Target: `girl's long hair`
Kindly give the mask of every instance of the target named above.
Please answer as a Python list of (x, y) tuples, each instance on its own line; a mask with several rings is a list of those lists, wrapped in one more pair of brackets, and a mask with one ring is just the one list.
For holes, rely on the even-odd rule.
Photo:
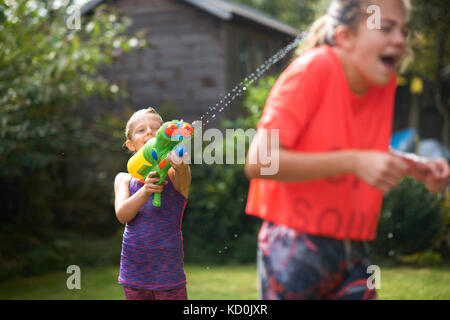
[[(367, 17), (366, 9), (372, 1), (368, 0), (332, 0), (325, 15), (316, 20), (311, 26), (307, 37), (300, 46), (297, 51), (297, 56), (308, 50), (323, 45), (335, 46), (335, 31), (338, 26), (344, 26), (352, 30), (356, 30), (361, 20)], [(410, 0), (398, 0), (401, 1), (405, 9), (408, 19), (411, 8)]]

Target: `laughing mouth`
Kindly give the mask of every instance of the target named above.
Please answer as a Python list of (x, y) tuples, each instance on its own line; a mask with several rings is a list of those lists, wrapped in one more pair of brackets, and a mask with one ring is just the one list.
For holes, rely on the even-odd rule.
[(395, 69), (396, 66), (399, 59), (398, 60), (398, 56), (392, 55), (384, 55), (380, 57), (381, 62), (388, 68), (391, 69)]

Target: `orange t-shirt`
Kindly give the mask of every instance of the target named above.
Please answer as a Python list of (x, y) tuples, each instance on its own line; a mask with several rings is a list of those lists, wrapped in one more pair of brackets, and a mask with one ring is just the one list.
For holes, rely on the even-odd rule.
[[(392, 128), (394, 99), (396, 87), (396, 78), (395, 73), (389, 83), (383, 87), (371, 86), (364, 96), (358, 96), (351, 91), (338, 56), (331, 47), (324, 45), (306, 52), (290, 64), (277, 81), (271, 91), (257, 129), (278, 129), (280, 142), (286, 148), (293, 151), (316, 153), (350, 149), (388, 151)], [(350, 174), (328, 178), (295, 183), (278, 182), (274, 180), (258, 179), (251, 180), (246, 210), (248, 214), (257, 216), (265, 220), (290, 227), (302, 232), (339, 239), (372, 240), (376, 237), (376, 233), (382, 201), (382, 191), (376, 189), (354, 175)]]

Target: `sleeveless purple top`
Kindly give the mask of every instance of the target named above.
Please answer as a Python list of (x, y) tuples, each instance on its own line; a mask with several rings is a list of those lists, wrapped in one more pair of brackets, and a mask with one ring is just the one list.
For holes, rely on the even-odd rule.
[[(165, 185), (161, 196), (161, 207), (153, 207), (151, 195), (147, 201), (137, 214), (134, 219), (126, 224), (123, 236), (119, 280), (119, 284), (139, 289), (158, 290), (168, 290), (184, 286), (186, 282), (183, 260), (184, 258), (181, 226), (183, 214), (187, 201), (179, 192), (175, 190), (171, 180), (167, 177), (168, 184)], [(144, 185), (136, 179), (132, 177), (129, 184), (130, 197)]]

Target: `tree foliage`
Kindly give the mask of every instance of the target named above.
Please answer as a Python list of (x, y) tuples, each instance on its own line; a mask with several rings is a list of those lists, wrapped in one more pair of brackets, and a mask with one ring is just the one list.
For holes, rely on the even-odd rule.
[(77, 107), (83, 98), (96, 94), (109, 96), (115, 93), (114, 87), (104, 78), (98, 74), (99, 65), (111, 63), (115, 52), (119, 49), (129, 50), (127, 39), (121, 35), (129, 26), (130, 21), (105, 12), (94, 15), (82, 30), (69, 30), (65, 24), (66, 14), (62, 9), (54, 10), (43, 2), (31, 1), (12, 1), (0, 0), (0, 119), (1, 126), (0, 139), (0, 177), (11, 178), (28, 174), (59, 161), (61, 154), (71, 149), (83, 149), (92, 139), (89, 132), (83, 130), (82, 119), (76, 113)]
[(442, 141), (446, 146), (450, 148), (450, 94), (448, 89), (450, 86), (450, 39), (449, 35), (450, 31), (450, 6), (448, 1), (430, 0), (415, 0), (413, 3), (413, 8), (410, 26), (413, 32), (411, 38), (410, 44), (415, 56), (414, 62), (411, 65), (409, 72), (412, 76), (417, 76), (425, 80), (428, 85), (431, 98), (431, 103), (439, 113), (443, 122), (442, 137)]
[(112, 63), (116, 55), (147, 44), (139, 33), (132, 37), (124, 35), (132, 21), (102, 6), (94, 14), (82, 16), (81, 29), (68, 29), (66, 7), (53, 8), (54, 1), (0, 0), (0, 189), (1, 195), (0, 208), (3, 213), (1, 234), (10, 232), (40, 234), (47, 231), (57, 222), (82, 228), (94, 220), (98, 225), (105, 221), (105, 214), (97, 214), (100, 207), (110, 206), (110, 180), (107, 189), (93, 172), (102, 174), (101, 166), (108, 165), (108, 144), (122, 126), (121, 121), (96, 109), (92, 104), (83, 108), (86, 97), (94, 96), (107, 99), (120, 97), (123, 92), (118, 85), (110, 82), (101, 75), (102, 68)]

